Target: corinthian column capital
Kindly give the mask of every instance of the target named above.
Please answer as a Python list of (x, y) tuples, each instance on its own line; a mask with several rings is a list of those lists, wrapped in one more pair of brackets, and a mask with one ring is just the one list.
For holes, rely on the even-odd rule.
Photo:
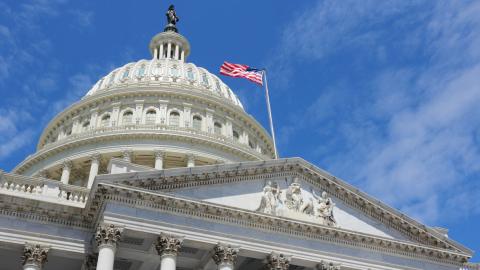
[(289, 268), (290, 260), (290, 256), (286, 256), (284, 255), (273, 252), (267, 256), (267, 262), (266, 269), (271, 270), (288, 270)]
[(40, 269), (42, 268), (44, 263), (47, 262), (47, 256), (49, 249), (50, 248), (42, 246), (39, 244), (33, 244), (27, 243), (24, 248), (23, 255), (21, 258), (23, 266), (27, 265), (31, 265), (36, 267)]
[(238, 248), (235, 248), (228, 245), (218, 243), (214, 248), (214, 253), (212, 257), (212, 258), (215, 262), (217, 265), (224, 264), (229, 264), (233, 266), (235, 264), (239, 250)]
[(116, 226), (112, 224), (107, 224), (109, 225), (102, 225), (98, 227), (95, 235), (95, 239), (97, 243), (98, 247), (105, 245), (113, 246), (115, 249), (118, 242), (119, 242), (121, 238), (121, 234), (123, 229)]
[(155, 247), (157, 251), (160, 256), (168, 255), (172, 255), (176, 256), (178, 253), (181, 247), (181, 245), (183, 241), (183, 237), (177, 237), (169, 235), (163, 234), (161, 234), (158, 238), (156, 244), (155, 242)]

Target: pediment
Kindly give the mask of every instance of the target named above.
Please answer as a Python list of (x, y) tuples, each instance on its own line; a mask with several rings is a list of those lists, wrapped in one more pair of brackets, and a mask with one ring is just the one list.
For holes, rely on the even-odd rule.
[[(209, 203), (287, 219), (293, 222), (309, 223), (380, 238), (420, 244), (471, 255), (470, 250), (449, 239), (437, 231), (418, 222), (362, 192), (343, 181), (325, 172), (300, 158), (217, 165), (131, 173), (101, 176), (98, 180), (118, 184), (137, 187), (151, 191), (166, 193), (196, 201)], [(324, 204), (332, 206), (329, 210)]]

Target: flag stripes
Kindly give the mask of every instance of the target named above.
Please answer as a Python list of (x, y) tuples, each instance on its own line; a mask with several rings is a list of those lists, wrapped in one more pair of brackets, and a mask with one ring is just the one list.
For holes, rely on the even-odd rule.
[(250, 67), (246, 65), (229, 63), (230, 62), (224, 62), (222, 66), (220, 68), (220, 74), (232, 77), (236, 77), (245, 78), (260, 85), (263, 85), (263, 73), (261, 70), (250, 68)]

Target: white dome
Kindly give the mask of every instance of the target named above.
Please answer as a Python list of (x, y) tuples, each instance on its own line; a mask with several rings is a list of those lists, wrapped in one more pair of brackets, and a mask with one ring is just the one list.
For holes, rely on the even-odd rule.
[(243, 109), (243, 106), (238, 98), (228, 86), (215, 75), (203, 68), (199, 67), (192, 63), (184, 63), (183, 61), (172, 59), (157, 59), (145, 60), (129, 63), (121, 67), (114, 70), (97, 82), (87, 93), (86, 97), (109, 91), (114, 91), (125, 86), (131, 86), (136, 83), (140, 84), (159, 83), (177, 84), (184, 89), (211, 94), (225, 99), (226, 101)]

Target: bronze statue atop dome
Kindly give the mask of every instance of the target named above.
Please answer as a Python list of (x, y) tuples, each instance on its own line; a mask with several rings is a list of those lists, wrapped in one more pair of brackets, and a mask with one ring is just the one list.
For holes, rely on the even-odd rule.
[(178, 32), (177, 27), (176, 29), (176, 24), (179, 20), (179, 18), (176, 14), (176, 12), (174, 6), (175, 5), (170, 5), (166, 13), (167, 21), (167, 25), (164, 30), (165, 31), (171, 31)]

